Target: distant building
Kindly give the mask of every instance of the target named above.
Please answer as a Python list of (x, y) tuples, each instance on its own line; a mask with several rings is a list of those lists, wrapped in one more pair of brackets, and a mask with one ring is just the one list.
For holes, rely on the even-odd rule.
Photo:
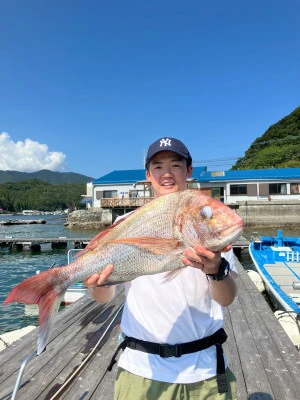
[(196, 180), (199, 184), (199, 188), (216, 198), (222, 199), (225, 203), (229, 204), (252, 200), (264, 200), (268, 201), (273, 200), (300, 200), (300, 168), (282, 168), (278, 169), (243, 170), (221, 171), (216, 172), (208, 171)]
[[(238, 204), (250, 200), (268, 201), (277, 200), (300, 200), (300, 168), (291, 168), (248, 170), (218, 171), (207, 171), (207, 167), (194, 167), (192, 176), (188, 181), (188, 187), (200, 189), (209, 195), (222, 201), (227, 204)], [(114, 171), (88, 184), (87, 189), (87, 194), (82, 197), (87, 199), (90, 208), (114, 208), (117, 216), (131, 209), (139, 206), (150, 200), (153, 196), (151, 183), (146, 181), (144, 168), (136, 170), (122, 170)]]

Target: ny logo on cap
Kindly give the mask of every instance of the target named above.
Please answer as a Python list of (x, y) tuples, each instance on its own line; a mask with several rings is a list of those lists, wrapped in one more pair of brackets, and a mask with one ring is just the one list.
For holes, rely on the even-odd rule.
[(165, 146), (163, 147), (171, 146), (171, 139), (167, 138), (165, 139), (161, 139), (160, 142), (160, 147)]

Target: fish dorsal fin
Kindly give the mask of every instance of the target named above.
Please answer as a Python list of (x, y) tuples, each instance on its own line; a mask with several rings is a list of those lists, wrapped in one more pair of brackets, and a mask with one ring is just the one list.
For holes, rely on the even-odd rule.
[(172, 238), (173, 239), (154, 237), (140, 237), (136, 238), (120, 238), (115, 240), (110, 244), (125, 244), (135, 246), (146, 249), (148, 251), (154, 254), (159, 255), (167, 254), (169, 252), (176, 250), (181, 247), (182, 247), (183, 243), (182, 241)]

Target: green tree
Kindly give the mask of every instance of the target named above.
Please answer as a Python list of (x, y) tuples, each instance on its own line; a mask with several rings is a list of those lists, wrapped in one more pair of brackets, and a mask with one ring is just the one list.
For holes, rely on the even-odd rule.
[(25, 209), (34, 209), (40, 211), (54, 211), (74, 207), (80, 209), (86, 207), (80, 203), (81, 199), (81, 195), (85, 193), (86, 189), (85, 183), (75, 184), (71, 183), (65, 184), (55, 185), (36, 179), (11, 183), (11, 182), (0, 184), (0, 204), (3, 204), (3, 209), (5, 210), (19, 212)]
[(268, 128), (268, 129), (262, 136), (257, 138), (246, 152), (244, 157), (240, 158), (232, 168), (233, 169), (254, 169), (277, 168), (300, 168), (300, 107), (297, 107), (292, 113), (285, 117), (275, 124)]

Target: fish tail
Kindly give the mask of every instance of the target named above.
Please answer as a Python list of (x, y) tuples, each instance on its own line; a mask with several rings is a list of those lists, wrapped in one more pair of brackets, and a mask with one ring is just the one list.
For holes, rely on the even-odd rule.
[(66, 291), (66, 288), (59, 284), (59, 273), (58, 269), (51, 269), (27, 279), (16, 286), (9, 294), (4, 303), (5, 305), (14, 301), (21, 302), (28, 304), (38, 304), (39, 308), (39, 324), (40, 328), (39, 333), (37, 354), (39, 354), (43, 351), (47, 344), (62, 297)]

